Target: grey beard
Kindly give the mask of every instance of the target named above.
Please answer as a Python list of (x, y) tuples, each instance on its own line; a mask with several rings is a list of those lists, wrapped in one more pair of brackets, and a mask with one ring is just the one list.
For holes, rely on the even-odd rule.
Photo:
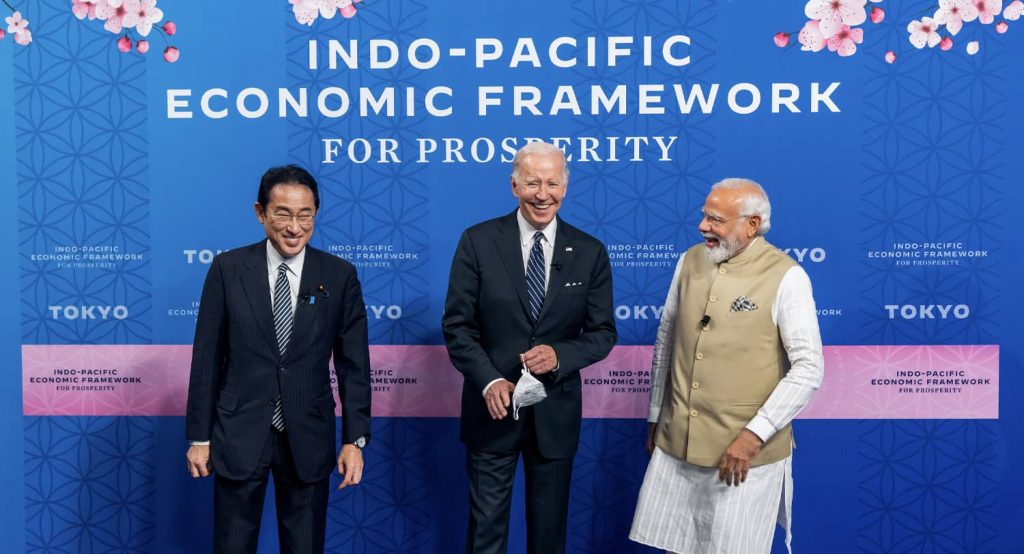
[(709, 261), (715, 264), (719, 264), (732, 258), (738, 251), (738, 245), (726, 239), (718, 237), (714, 237), (719, 239), (719, 244), (716, 248), (705, 247), (705, 253)]

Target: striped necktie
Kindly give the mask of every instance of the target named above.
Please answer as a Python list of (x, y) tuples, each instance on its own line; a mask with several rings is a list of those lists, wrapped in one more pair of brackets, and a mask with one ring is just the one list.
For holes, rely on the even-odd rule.
[(531, 249), (527, 265), (526, 280), (527, 289), (529, 296), (530, 315), (533, 322), (537, 321), (543, 304), (545, 293), (545, 273), (544, 266), (545, 260), (542, 242), (544, 234), (538, 231), (534, 236), (534, 243)]
[[(282, 262), (278, 268), (277, 278), (275, 283), (273, 309), (275, 329), (280, 355), (284, 357), (292, 331), (293, 316), (291, 302), (291, 292), (288, 280), (288, 265)], [(272, 427), (278, 431), (284, 431), (283, 406), (279, 395), (275, 400), (272, 421)]]

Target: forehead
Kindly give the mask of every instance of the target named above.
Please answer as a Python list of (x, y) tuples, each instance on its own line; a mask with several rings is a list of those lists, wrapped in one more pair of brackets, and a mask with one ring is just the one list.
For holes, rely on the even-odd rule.
[(705, 213), (720, 215), (728, 215), (738, 214), (740, 210), (742, 198), (742, 192), (737, 189), (718, 189), (712, 191), (707, 197), (704, 207)]
[(273, 205), (288, 207), (312, 208), (315, 204), (312, 190), (306, 186), (295, 183), (280, 183), (274, 185), (270, 190), (268, 201), (268, 206)]
[(561, 181), (564, 171), (564, 163), (561, 157), (554, 154), (548, 154), (541, 153), (524, 156), (520, 162), (519, 173), (526, 178), (550, 178), (554, 177)]

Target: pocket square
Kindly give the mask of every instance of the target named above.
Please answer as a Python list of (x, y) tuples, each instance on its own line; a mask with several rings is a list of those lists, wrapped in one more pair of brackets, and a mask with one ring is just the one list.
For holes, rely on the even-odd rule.
[(752, 300), (745, 296), (739, 296), (731, 303), (730, 311), (735, 312), (739, 312), (754, 311), (758, 309), (758, 307)]
[(565, 283), (565, 287), (571, 287), (582, 286), (583, 282), (572, 281), (568, 281)]

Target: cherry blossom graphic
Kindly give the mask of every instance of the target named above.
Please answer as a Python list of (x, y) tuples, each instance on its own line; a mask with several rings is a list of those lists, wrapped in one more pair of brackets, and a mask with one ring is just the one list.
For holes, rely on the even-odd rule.
[(326, 19), (332, 19), (336, 14), (340, 14), (343, 18), (353, 18), (356, 12), (355, 4), (363, 0), (288, 0), (291, 5), (297, 22), (305, 25), (312, 26), (313, 22), (319, 17)]
[[(989, 25), (994, 23), (995, 34), (1000, 35), (1009, 32), (1009, 22), (1019, 20), (1024, 13), (1024, 0), (1013, 0), (1004, 6), (1003, 0), (938, 0), (935, 6), (906, 23), (909, 43), (916, 49), (933, 48), (938, 45), (938, 50), (944, 52), (952, 50), (954, 43), (952, 37), (961, 33), (967, 24)], [(886, 12), (881, 6), (875, 5), (868, 9), (866, 0), (807, 0), (804, 13), (809, 19), (799, 32), (798, 39), (802, 51), (819, 52), (828, 47), (828, 51), (837, 53), (841, 58), (856, 54), (858, 44), (863, 43), (864, 31), (859, 25), (869, 20), (872, 24), (882, 24), (886, 19)], [(964, 41), (966, 54), (977, 54), (986, 35), (976, 27)], [(781, 31), (772, 37), (778, 48), (789, 48), (789, 32)], [(896, 50), (887, 50), (883, 56), (886, 62), (894, 64), (898, 56)], [(873, 4), (879, 4), (882, 0), (870, 0)], [(987, 35), (990, 39), (995, 36), (989, 31)]]
[[(137, 37), (148, 37), (155, 27), (165, 38), (175, 34), (177, 30), (176, 25), (169, 20), (161, 26), (157, 26), (164, 18), (164, 12), (156, 6), (159, 0), (71, 0), (71, 12), (80, 21), (102, 21), (104, 29), (118, 36), (114, 41), (115, 47), (122, 53), (134, 52), (144, 56), (150, 49), (150, 42)], [(11, 4), (12, 0), (0, 0), (13, 14), (5, 18), (8, 27), (5, 34), (0, 28), (0, 40), (8, 33), (13, 33), (16, 44), (27, 45), (32, 42), (32, 35), (28, 27), (29, 20)], [(164, 59), (170, 63), (176, 62), (179, 56), (177, 47), (167, 44), (164, 53)], [(335, 0), (340, 4), (344, 0)]]

